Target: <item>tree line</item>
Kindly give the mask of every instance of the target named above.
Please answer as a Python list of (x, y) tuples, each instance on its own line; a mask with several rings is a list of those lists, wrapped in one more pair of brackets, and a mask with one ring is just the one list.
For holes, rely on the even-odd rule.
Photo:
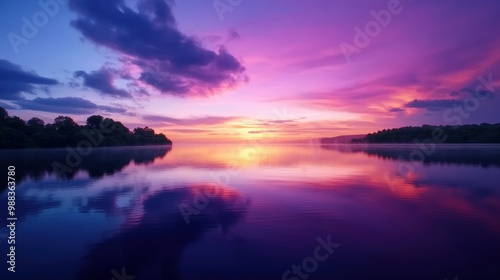
[(352, 143), (413, 143), (416, 141), (423, 141), (427, 139), (435, 139), (436, 135), (440, 135), (439, 138), (443, 140), (441, 143), (500, 143), (500, 124), (488, 124), (485, 123), (481, 124), (466, 125), (452, 126), (438, 126), (424, 125), (420, 127), (415, 127), (409, 126), (400, 128), (386, 129), (373, 133), (368, 134), (365, 138), (351, 140)]
[(0, 106), (0, 149), (46, 148), (54, 148), (70, 146), (75, 147), (82, 141), (88, 140), (89, 135), (94, 135), (97, 130), (102, 134), (102, 141), (97, 142), (96, 146), (127, 146), (150, 145), (171, 145), (172, 141), (163, 134), (156, 134), (154, 130), (148, 127), (141, 128), (139, 127), (131, 131), (120, 122), (109, 118), (105, 118), (99, 115), (95, 115), (88, 117), (85, 125), (80, 125), (74, 121), (71, 117), (65, 116), (56, 117), (53, 123), (45, 124), (43, 120), (34, 117), (27, 121), (15, 116), (9, 116), (7, 111)]

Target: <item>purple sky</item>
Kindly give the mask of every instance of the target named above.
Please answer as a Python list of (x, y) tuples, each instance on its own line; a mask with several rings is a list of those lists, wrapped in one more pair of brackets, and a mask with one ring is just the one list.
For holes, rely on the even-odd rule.
[(142, 1), (59, 0), (23, 1), (6, 0), (1, 3), (0, 33), (4, 35), (0, 43), (0, 105), (8, 109), (9, 114), (29, 118), (35, 116), (49, 122), (59, 115), (68, 115), (82, 123), (90, 114), (101, 114), (121, 121), (131, 128), (148, 125), (176, 140), (195, 141), (245, 140), (271, 136), (281, 139), (309, 138), (373, 132), (379, 129), (410, 125), (500, 122), (498, 90), (500, 83), (500, 38), (498, 34), (500, 2), (491, 0), (469, 1), (435, 1), (425, 0), (387, 1), (265, 0), (175, 1), (150, 0)]

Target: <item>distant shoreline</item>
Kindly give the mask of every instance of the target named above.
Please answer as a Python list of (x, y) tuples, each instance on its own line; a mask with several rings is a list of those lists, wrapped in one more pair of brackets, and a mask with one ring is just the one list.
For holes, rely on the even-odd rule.
[[(321, 146), (333, 146), (337, 145), (350, 146), (348, 145), (357, 146), (410, 146), (415, 146), (422, 145), (422, 143), (320, 143)], [(437, 146), (500, 146), (500, 143), (432, 143), (433, 144)], [(426, 144), (428, 145), (431, 143)]]
[(420, 127), (410, 127), (412, 126), (390, 129), (386, 129), (360, 137), (352, 136), (342, 136), (330, 138), (323, 138), (319, 141), (323, 144), (334, 143), (349, 143), (392, 144), (412, 144), (416, 142), (421, 143), (446, 144), (500, 144), (500, 123), (496, 124), (489, 124), (483, 123), (483, 124), (447, 126), (438, 126), (424, 125)]

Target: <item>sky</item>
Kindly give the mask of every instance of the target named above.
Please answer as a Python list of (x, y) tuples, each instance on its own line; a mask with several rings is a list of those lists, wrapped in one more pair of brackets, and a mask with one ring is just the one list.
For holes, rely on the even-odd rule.
[(176, 142), (227, 142), (253, 140), (286, 141), (369, 133), (382, 129), (405, 126), (470, 124), (500, 122), (500, 97), (500, 39), (498, 35), (500, 2), (493, 0), (400, 0), (195, 0), (185, 1), (163, 0), (4, 0), (0, 5), (0, 106), (26, 120), (35, 116), (49, 123), (57, 116), (65, 115), (84, 125), (87, 116), (97, 114), (120, 121), (130, 128), (149, 126)]

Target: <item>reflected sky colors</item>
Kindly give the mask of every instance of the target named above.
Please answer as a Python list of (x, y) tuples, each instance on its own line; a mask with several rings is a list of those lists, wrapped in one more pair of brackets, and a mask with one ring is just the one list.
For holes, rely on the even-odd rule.
[[(357, 0), (267, 1), (263, 0), (217, 1), (114, 0), (103, 3), (99, 0), (43, 0), (41, 5), (36, 1), (3, 1), (0, 5), (4, 15), (0, 20), (0, 72), (0, 105), (8, 109), (10, 114), (28, 118), (36, 116), (49, 122), (62, 113), (82, 122), (91, 114), (111, 116), (132, 128), (146, 124), (164, 133), (175, 142), (232, 142), (258, 138), (264, 133), (283, 141), (331, 136), (368, 133), (379, 129), (421, 124), (454, 124), (457, 116), (465, 123), (500, 122), (498, 93), (500, 62), (500, 42), (497, 35), (499, 2), (494, 0), (461, 1)], [(448, 110), (455, 110), (455, 105), (474, 109), (443, 114)], [(477, 96), (489, 96), (477, 103)], [(6, 77), (18, 77), (15, 81)]]
[[(18, 209), (17, 248), (17, 273), (13, 279), (113, 279), (112, 270), (120, 272), (123, 268), (137, 279), (281, 279), (284, 273), (313, 254), (319, 237), (341, 244), (328, 259), (318, 264), (318, 268), (310, 274), (310, 279), (428, 279), (496, 279), (500, 274), (500, 222), (500, 196), (497, 181), (500, 172), (498, 161), (499, 146), (442, 146), (423, 162), (399, 161), (399, 156), (405, 157), (416, 146), (356, 146), (270, 145), (265, 146), (209, 145), (204, 146), (180, 145), (171, 149), (166, 147), (95, 149), (72, 176), (59, 177), (48, 169), (31, 167), (19, 168), (17, 196)], [(61, 149), (28, 152), (3, 150), (1, 160), (4, 167), (7, 153), (16, 153), (16, 161), (46, 161), (61, 160)], [(400, 164), (412, 164), (414, 172), (398, 176)], [(191, 209), (188, 216), (182, 214), (181, 209)], [(391, 186), (387, 178), (398, 182)], [(7, 199), (3, 189), (0, 199)], [(3, 253), (6, 244), (2, 242), (0, 248)], [(0, 218), (5, 220), (5, 213), (1, 212)]]

